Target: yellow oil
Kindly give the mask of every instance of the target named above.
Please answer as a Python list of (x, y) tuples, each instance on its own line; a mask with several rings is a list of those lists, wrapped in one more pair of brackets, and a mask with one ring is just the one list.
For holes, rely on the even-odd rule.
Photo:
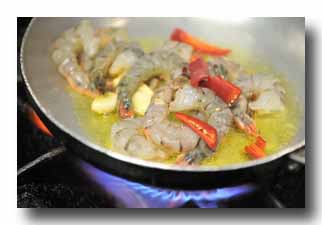
[(140, 38), (133, 40), (137, 42), (138, 42), (141, 47), (142, 47), (145, 52), (150, 52), (155, 49), (161, 47), (164, 42), (164, 40), (160, 38), (152, 37), (143, 37), (145, 38)]
[[(266, 152), (268, 156), (275, 153), (290, 142), (297, 132), (300, 112), (293, 94), (291, 88), (284, 85), (287, 91), (286, 104), (286, 108), (283, 112), (270, 114), (255, 115), (255, 119), (256, 125), (261, 135), (266, 141)], [(210, 165), (219, 166), (244, 162), (252, 159), (244, 152), (244, 147), (254, 141), (252, 138), (236, 129), (231, 129), (227, 136), (224, 137), (215, 154), (204, 161), (204, 165)]]
[[(251, 53), (246, 50), (237, 48), (232, 50), (232, 53), (229, 58), (241, 64), (246, 71), (250, 73), (262, 73), (275, 74), (280, 80), (282, 85), (286, 91), (285, 103), (286, 109), (281, 112), (269, 114), (255, 114), (255, 119), (256, 125), (261, 135), (266, 141), (266, 150), (267, 155), (273, 154), (280, 150), (283, 146), (287, 145), (296, 134), (298, 129), (298, 125), (301, 114), (301, 111), (297, 103), (295, 91), (283, 77), (283, 75), (273, 70), (272, 66), (262, 62), (258, 59), (251, 58)], [(220, 166), (244, 162), (252, 159), (244, 152), (244, 147), (254, 141), (253, 139), (239, 130), (235, 129), (231, 129), (227, 136), (224, 137), (221, 143), (218, 147), (214, 155), (204, 161), (203, 165), (212, 166)]]
[(101, 115), (94, 112), (91, 109), (92, 98), (76, 93), (72, 89), (68, 87), (68, 91), (72, 97), (73, 101), (73, 110), (78, 121), (81, 127), (93, 142), (103, 146), (109, 148), (111, 147), (110, 134), (112, 125), (120, 119), (116, 113), (112, 113), (105, 115)]
[[(299, 118), (301, 114), (296, 102), (295, 96), (295, 92), (282, 77), (272, 70), (272, 68), (258, 61), (254, 61), (247, 52), (239, 49), (233, 49), (230, 58), (238, 62), (249, 72), (255, 72), (273, 73), (280, 77), (283, 85), (287, 92), (285, 101), (287, 109), (280, 113), (269, 114), (265, 115), (255, 115), (256, 126), (267, 143), (266, 151), (268, 155), (273, 154), (287, 144), (295, 135), (297, 131)], [(81, 127), (90, 138), (94, 142), (111, 149), (110, 131), (113, 124), (119, 119), (115, 112), (107, 115), (99, 115), (95, 113), (90, 109), (92, 99), (78, 94), (69, 89), (71, 95), (73, 100), (73, 109)], [(244, 162), (252, 159), (244, 152), (244, 147), (254, 141), (252, 138), (240, 131), (233, 128), (223, 139), (221, 143), (218, 147), (214, 155), (204, 161), (203, 165), (212, 166), (220, 166)], [(145, 51), (151, 51), (152, 49), (161, 45), (162, 39), (145, 38), (138, 40)], [(165, 160), (164, 163), (174, 163), (177, 155), (172, 155), (169, 159)]]

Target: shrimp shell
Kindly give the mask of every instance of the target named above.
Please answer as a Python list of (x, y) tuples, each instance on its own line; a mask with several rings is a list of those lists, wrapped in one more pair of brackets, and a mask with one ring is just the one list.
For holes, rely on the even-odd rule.
[(270, 75), (258, 74), (254, 75), (240, 74), (238, 79), (232, 82), (237, 86), (241, 88), (242, 92), (250, 101), (248, 104), (249, 108), (254, 111), (264, 112), (268, 113), (273, 112), (283, 111), (285, 108), (283, 101), (285, 94), (284, 88), (280, 85), (280, 81), (275, 77)]
[(181, 74), (184, 62), (181, 57), (176, 54), (172, 52), (166, 51), (157, 51), (143, 56), (131, 67), (127, 74), (123, 77), (118, 86), (117, 91), (118, 95), (119, 103), (126, 111), (131, 111), (132, 104), (131, 100), (132, 96), (137, 89), (143, 82), (147, 81), (156, 76), (159, 76), (168, 81), (177, 77)]
[[(194, 110), (194, 116), (204, 121), (206, 121), (217, 130), (217, 143), (220, 143), (222, 137), (226, 135), (230, 129), (233, 119), (233, 115), (228, 105), (224, 102), (210, 90), (205, 88), (193, 88), (190, 84), (186, 84), (180, 89), (175, 93), (175, 98), (170, 104), (170, 111), (176, 112), (179, 111)], [(191, 164), (198, 164), (204, 159), (214, 153), (214, 150), (209, 149), (203, 140), (200, 140), (196, 148), (183, 154), (178, 157), (177, 163), (184, 165)]]
[(123, 120), (117, 123), (112, 126), (111, 135), (113, 142), (112, 144), (114, 149), (124, 154), (126, 154), (143, 159), (149, 160), (156, 159), (165, 159), (166, 155), (164, 152), (160, 150), (143, 136), (142, 132), (139, 131), (142, 129), (142, 122), (143, 122), (141, 118), (131, 119)]
[(199, 137), (188, 127), (182, 124), (177, 123), (168, 119), (169, 111), (168, 105), (172, 98), (174, 90), (170, 85), (166, 85), (158, 90), (153, 97), (150, 105), (145, 115), (144, 120), (144, 127), (148, 134), (149, 138), (154, 144), (165, 147), (169, 149), (173, 152), (184, 152), (189, 151), (194, 148), (197, 144)]
[(90, 21), (86, 20), (82, 20), (78, 26), (77, 27), (75, 32), (78, 34), (82, 42), (83, 46), (84, 53), (90, 57), (91, 58), (93, 58), (97, 53), (99, 49), (100, 45), (100, 40), (99, 38), (95, 36), (95, 32), (93, 27)]
[(165, 50), (171, 52), (172, 52), (178, 55), (187, 63), (189, 62), (193, 51), (193, 49), (191, 46), (184, 43), (173, 41), (166, 41), (162, 47), (161, 50)]
[[(100, 91), (104, 93), (106, 88), (106, 81), (109, 74), (108, 71), (118, 58), (119, 55), (122, 55), (123, 52), (130, 52), (128, 51), (134, 52), (135, 55), (144, 54), (140, 50), (136, 43), (129, 43), (121, 41), (112, 40), (106, 47), (99, 51), (99, 52), (95, 58), (94, 65), (92, 70), (90, 74), (91, 84), (91, 88), (95, 90), (95, 89), (99, 89)], [(136, 50), (131, 50), (134, 49)]]

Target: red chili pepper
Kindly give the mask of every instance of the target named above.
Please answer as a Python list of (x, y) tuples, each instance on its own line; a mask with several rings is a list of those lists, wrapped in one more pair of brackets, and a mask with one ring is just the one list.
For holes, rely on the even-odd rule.
[(259, 147), (263, 149), (265, 149), (266, 145), (266, 141), (260, 136), (257, 136), (255, 144)]
[(194, 87), (198, 87), (202, 81), (208, 81), (209, 75), (208, 65), (202, 58), (198, 58), (189, 64), (190, 78), (191, 85)]
[(207, 123), (200, 120), (194, 117), (190, 116), (186, 114), (177, 112), (175, 115), (177, 119), (178, 119), (182, 122), (188, 126), (206, 142), (210, 149), (215, 149), (215, 148), (217, 144), (217, 132), (215, 128), (211, 126)]
[(232, 50), (223, 48), (213, 45), (211, 45), (205, 42), (194, 37), (188, 33), (178, 28), (177, 28), (172, 32), (171, 36), (171, 40), (177, 41), (179, 42), (183, 42), (192, 46), (195, 50), (203, 53), (212, 55), (217, 56), (224, 56), (231, 52), (231, 51)]
[(265, 156), (266, 156), (266, 154), (264, 150), (266, 146), (266, 142), (261, 136), (257, 136), (256, 139), (255, 143), (254, 143), (250, 145), (245, 147), (245, 151), (249, 154), (255, 158), (261, 158)]
[(224, 101), (228, 104), (233, 104), (239, 97), (241, 93), (241, 92), (240, 88), (239, 88), (230, 82), (224, 79), (220, 76), (212, 76), (214, 77), (209, 77), (207, 84), (206, 82), (205, 85), (206, 87), (212, 90)]
[(224, 79), (220, 76), (215, 76), (213, 77), (209, 75), (208, 65), (202, 58), (198, 58), (189, 64), (190, 78), (191, 85), (194, 87), (203, 86), (208, 88), (215, 92), (220, 98), (228, 104), (231, 104), (235, 102), (239, 97), (241, 93), (241, 91), (239, 88), (228, 81)]
[(265, 157), (266, 155), (263, 149), (262, 149), (255, 144), (251, 144), (251, 145), (245, 147), (245, 151), (252, 156), (257, 159), (260, 158)]

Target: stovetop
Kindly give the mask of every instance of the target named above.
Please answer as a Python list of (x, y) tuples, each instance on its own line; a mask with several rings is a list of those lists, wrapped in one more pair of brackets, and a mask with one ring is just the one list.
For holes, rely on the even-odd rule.
[[(265, 187), (254, 180), (253, 182), (224, 188), (207, 190), (190, 191), (163, 189), (129, 181), (100, 170), (69, 152), (58, 139), (43, 132), (32, 122), (26, 108), (30, 105), (27, 98), (27, 93), (21, 78), (19, 61), (18, 63), (17, 87), (18, 105), (17, 119), (18, 123), (18, 157), (17, 161), (18, 177), (18, 185), (17, 190), (18, 198), (17, 207), (97, 207), (164, 208), (183, 207), (192, 208), (243, 207), (280, 207), (305, 207), (305, 165), (290, 159), (285, 162), (269, 185)], [(31, 18), (18, 18), (18, 57), (23, 33)]]

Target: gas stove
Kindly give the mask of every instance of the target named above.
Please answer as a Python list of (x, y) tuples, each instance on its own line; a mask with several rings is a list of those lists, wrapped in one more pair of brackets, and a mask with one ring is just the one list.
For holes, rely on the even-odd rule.
[[(85, 208), (92, 207), (115, 208), (214, 208), (222, 207), (245, 208), (264, 208), (305, 207), (305, 163), (289, 158), (278, 171), (272, 180), (267, 184), (254, 180), (248, 183), (242, 183), (231, 186), (202, 190), (177, 190), (156, 187), (127, 180), (113, 175), (96, 167), (72, 154), (59, 139), (53, 136), (42, 126), (40, 121), (34, 112), (27, 98), (27, 93), (21, 78), (19, 61), (18, 63), (17, 88), (18, 102), (17, 106), (18, 110), (17, 116), (18, 122), (18, 158), (17, 162), (18, 176), (18, 185), (17, 189), (18, 199), (17, 206), (29, 208), (40, 207), (48, 208), (65, 207)], [(18, 18), (18, 57), (22, 36), (31, 18)]]

